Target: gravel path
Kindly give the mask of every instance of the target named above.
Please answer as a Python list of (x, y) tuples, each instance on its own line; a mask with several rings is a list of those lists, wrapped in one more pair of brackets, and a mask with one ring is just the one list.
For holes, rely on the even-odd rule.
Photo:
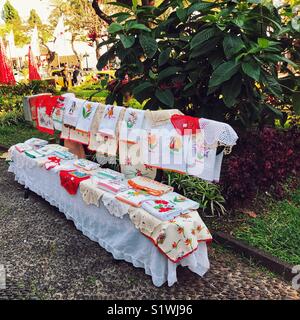
[(90, 240), (75, 229), (73, 223), (65, 219), (64, 215), (38, 196), (32, 195), (26, 201), (23, 197), (23, 188), (15, 182), (12, 174), (7, 173), (7, 164), (0, 159), (0, 264), (5, 265), (7, 276), (7, 288), (0, 290), (0, 299), (299, 299), (299, 294), (291, 288), (289, 284), (228, 251), (214, 245), (209, 250), (211, 269), (202, 279), (185, 268), (178, 268), (178, 283), (170, 288), (166, 285), (160, 288), (153, 287), (150, 277), (144, 274), (143, 269), (138, 269), (125, 262), (116, 260), (96, 243)]

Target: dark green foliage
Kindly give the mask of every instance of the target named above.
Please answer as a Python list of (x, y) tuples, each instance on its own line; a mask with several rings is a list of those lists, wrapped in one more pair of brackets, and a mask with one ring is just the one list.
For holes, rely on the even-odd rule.
[[(229, 122), (234, 125), (246, 128), (257, 125), (274, 124), (277, 118), (284, 124), (285, 115), (281, 111), (284, 106), (289, 105), (294, 106), (294, 112), (299, 113), (300, 98), (299, 91), (300, 81), (294, 70), (299, 67), (292, 61), (300, 61), (299, 48), (299, 32), (293, 28), (292, 20), (295, 16), (289, 4), (277, 10), (270, 1), (223, 1), (213, 2), (189, 0), (168, 0), (157, 7), (141, 6), (127, 7), (129, 12), (111, 16), (115, 20), (109, 27), (109, 42), (113, 44), (110, 50), (100, 58), (98, 65), (100, 69), (117, 56), (121, 62), (116, 74), (120, 82), (127, 75), (133, 80), (119, 90), (114, 90), (109, 97), (110, 102), (120, 100), (120, 96), (131, 90), (140, 102), (149, 99), (145, 106), (150, 109), (167, 108), (177, 108), (187, 114)], [(279, 78), (279, 61), (281, 70)]]

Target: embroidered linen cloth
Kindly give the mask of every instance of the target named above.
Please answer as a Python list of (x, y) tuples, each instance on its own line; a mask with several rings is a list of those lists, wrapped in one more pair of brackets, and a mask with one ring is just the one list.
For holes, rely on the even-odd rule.
[(99, 103), (91, 124), (90, 132), (90, 136), (88, 148), (93, 151), (97, 151), (99, 144), (97, 140), (97, 136), (98, 134), (101, 135), (98, 132), (98, 130), (101, 119), (103, 116), (105, 109), (106, 106), (102, 104)]
[(100, 206), (100, 200), (105, 192), (105, 191), (101, 189), (96, 186), (92, 179), (89, 179), (82, 181), (79, 186), (80, 192), (82, 196), (84, 202), (88, 205), (94, 205), (98, 207)]
[(115, 106), (111, 105), (107, 105), (105, 108), (103, 115), (98, 128), (98, 132), (103, 135), (108, 137), (115, 138), (116, 136), (116, 131), (119, 118), (121, 114), (121, 113), (125, 111), (124, 107)]
[(157, 173), (157, 169), (149, 166), (145, 165), (142, 155), (141, 142), (134, 144), (129, 143), (119, 140), (119, 156), (121, 171), (128, 180), (137, 176), (143, 176), (147, 177), (151, 179), (155, 179)]
[(68, 140), (75, 142), (82, 143), (80, 144), (88, 145), (89, 143), (89, 133), (85, 132), (82, 132), (72, 128), (70, 128), (69, 132), (69, 136)]
[(219, 181), (224, 151), (217, 155), (217, 146), (225, 146), (225, 148), (231, 148), (235, 145), (238, 138), (237, 134), (228, 124), (207, 119), (201, 118), (199, 121), (200, 132), (196, 135), (192, 136), (190, 141), (191, 145), (189, 149), (187, 171), (187, 173), (209, 181)]
[(9, 149), (14, 148), (19, 152), (22, 153), (26, 151), (32, 150), (32, 147), (30, 145), (23, 143), (20, 143), (16, 144), (17, 145), (11, 147), (11, 148)]
[[(98, 155), (103, 155), (111, 157), (115, 157), (117, 154), (118, 144), (118, 140), (120, 125), (120, 121), (122, 121), (124, 115), (125, 109), (124, 107), (105, 106), (100, 119), (100, 125), (98, 121), (98, 128), (94, 132), (94, 122), (92, 125), (92, 129), (89, 147), (92, 150), (96, 151)], [(98, 119), (98, 116), (95, 116), (96, 120)]]
[(54, 122), (52, 116), (47, 114), (47, 107), (43, 106), (39, 106), (38, 108), (37, 106), (37, 122), (36, 120), (37, 125), (37, 129), (41, 132), (47, 133), (51, 135), (53, 135), (55, 131), (54, 130)]
[(75, 98), (75, 94), (71, 93), (67, 93), (58, 98), (57, 105), (54, 109), (52, 115), (52, 117), (54, 125), (55, 130), (60, 131), (62, 131), (63, 121), (63, 117), (65, 109), (64, 102), (66, 98)]
[(128, 214), (128, 213), (130, 206), (116, 199), (115, 195), (111, 193), (107, 192), (105, 192), (101, 200), (104, 205), (110, 214), (120, 218), (123, 218), (124, 215)]
[(143, 153), (143, 159), (145, 164), (151, 167), (169, 170), (176, 172), (182, 173), (186, 173), (187, 167), (186, 163), (187, 159), (187, 154), (189, 145), (190, 137), (189, 135), (182, 135), (177, 132), (170, 121), (163, 125), (154, 127), (148, 130), (148, 138), (143, 140), (143, 145), (142, 149)]
[(97, 103), (90, 102), (86, 102), (83, 106), (79, 115), (78, 121), (76, 126), (76, 130), (81, 131), (86, 133), (90, 133), (89, 132), (91, 128), (92, 121), (97, 110), (99, 104)]
[(115, 198), (115, 195), (104, 190), (99, 188), (94, 181), (94, 176), (92, 179), (88, 179), (80, 182), (79, 189), (84, 201), (88, 205), (94, 205), (99, 207), (101, 201), (111, 215), (121, 218), (128, 213), (130, 206), (126, 205), (126, 204), (121, 202)]
[(99, 168), (99, 164), (89, 160), (85, 159), (79, 159), (75, 161), (74, 164), (76, 166), (87, 171), (95, 170)]
[(132, 143), (137, 143), (141, 135), (141, 131), (143, 128), (144, 119), (145, 115), (145, 111), (131, 108), (127, 108), (125, 113), (124, 118), (121, 122), (120, 135), (119, 139), (123, 141), (126, 141)]
[(139, 176), (128, 180), (128, 185), (135, 189), (142, 190), (143, 190), (154, 196), (159, 196), (163, 194), (174, 190), (173, 189), (172, 187), (153, 180), (146, 177)]
[(137, 229), (151, 240), (158, 248), (169, 260), (175, 263), (179, 262), (182, 259), (194, 252), (198, 247), (199, 242), (204, 241), (208, 243), (212, 241), (212, 237), (209, 231), (196, 210), (179, 216), (169, 221), (162, 221), (151, 215), (148, 212), (141, 208), (135, 208), (131, 207), (129, 210), (129, 215), (131, 220)]
[(87, 174), (76, 170), (69, 171), (65, 170), (61, 170), (63, 171), (60, 171), (60, 178), (61, 184), (70, 195), (74, 195), (76, 194), (79, 187), (80, 182), (90, 178), (90, 175)]
[(48, 157), (47, 161), (44, 164), (44, 168), (45, 166), (46, 170), (50, 170), (56, 167), (57, 166), (59, 166), (61, 162), (61, 159), (57, 157), (53, 156), (52, 157)]
[(120, 180), (112, 179), (107, 179), (109, 178), (104, 179), (100, 179), (96, 177), (93, 177), (93, 180), (99, 188), (103, 189), (109, 192), (111, 192), (115, 194), (119, 193), (128, 189), (128, 184)]
[(108, 168), (101, 168), (93, 173), (94, 176), (99, 178), (101, 179), (105, 178), (112, 179), (124, 180), (125, 177), (124, 176), (122, 173), (112, 170)]
[(170, 220), (174, 218), (191, 210), (197, 210), (199, 207), (199, 203), (185, 197), (175, 192), (170, 192), (163, 195), (156, 199), (148, 200), (142, 203), (142, 208), (144, 209), (152, 215), (161, 220), (165, 221)]
[(30, 146), (34, 149), (38, 149), (48, 144), (48, 141), (42, 139), (36, 138), (31, 138), (27, 140), (24, 143)]
[(80, 115), (82, 111), (83, 105), (84, 105), (86, 101), (81, 99), (70, 97), (65, 97), (64, 104), (64, 110), (63, 123), (74, 128), (76, 128), (77, 123)]
[(63, 160), (71, 160), (75, 159), (75, 155), (72, 153), (68, 151), (60, 150), (55, 150), (53, 153), (53, 155)]
[(45, 146), (38, 149), (38, 151), (46, 156), (47, 156), (55, 152), (56, 151), (68, 151), (68, 148), (65, 147), (58, 144), (49, 144)]
[(143, 190), (129, 189), (128, 190), (121, 192), (117, 194), (116, 199), (135, 207), (139, 207), (141, 206), (143, 201), (146, 201), (157, 197), (151, 195), (147, 192)]
[(177, 114), (182, 115), (182, 112), (177, 109), (171, 109), (169, 110), (163, 110), (151, 111), (147, 110), (145, 114), (146, 120), (146, 121), (148, 124), (148, 128), (164, 125), (168, 123), (169, 123), (171, 115)]
[(33, 159), (43, 157), (45, 156), (41, 153), (37, 151), (39, 150), (25, 150), (26, 157), (27, 156), (31, 158), (35, 158)]

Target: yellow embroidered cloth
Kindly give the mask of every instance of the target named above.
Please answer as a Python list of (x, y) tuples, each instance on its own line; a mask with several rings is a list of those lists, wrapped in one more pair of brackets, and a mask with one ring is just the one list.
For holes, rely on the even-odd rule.
[(202, 220), (197, 211), (193, 211), (179, 216), (169, 221), (162, 221), (156, 218), (143, 209), (131, 207), (129, 210), (129, 215), (131, 220), (137, 229), (152, 241), (164, 255), (168, 256), (168, 259), (175, 263), (179, 261), (193, 252), (198, 248), (198, 243), (203, 241), (208, 242), (212, 242), (212, 237), (208, 229)]

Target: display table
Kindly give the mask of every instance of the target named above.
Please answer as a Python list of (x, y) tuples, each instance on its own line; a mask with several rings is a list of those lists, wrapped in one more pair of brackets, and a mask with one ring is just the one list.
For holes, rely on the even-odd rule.
[(77, 229), (79, 230), (90, 239), (99, 243), (99, 245), (112, 254), (115, 259), (124, 260), (131, 263), (136, 267), (144, 268), (147, 275), (151, 275), (154, 286), (162, 286), (166, 281), (170, 287), (177, 281), (177, 276), (176, 271), (177, 265), (187, 266), (190, 270), (201, 276), (205, 274), (209, 268), (209, 262), (207, 252), (207, 247), (205, 242), (200, 242), (197, 250), (177, 263), (173, 263), (160, 253), (158, 249), (153, 245), (151, 241), (141, 234), (134, 226), (126, 214), (122, 219), (110, 214), (102, 203), (99, 208), (93, 205), (86, 205), (82, 198), (80, 192), (73, 196), (69, 195), (65, 189), (61, 187), (60, 182), (59, 174), (53, 170), (48, 171), (44, 168), (38, 166), (36, 160), (28, 157), (24, 154), (14, 150), (12, 152), (12, 161), (9, 167), (9, 172), (15, 173), (15, 180), (43, 198), (52, 205), (57, 207), (59, 211), (65, 214), (66, 218), (73, 221)]

